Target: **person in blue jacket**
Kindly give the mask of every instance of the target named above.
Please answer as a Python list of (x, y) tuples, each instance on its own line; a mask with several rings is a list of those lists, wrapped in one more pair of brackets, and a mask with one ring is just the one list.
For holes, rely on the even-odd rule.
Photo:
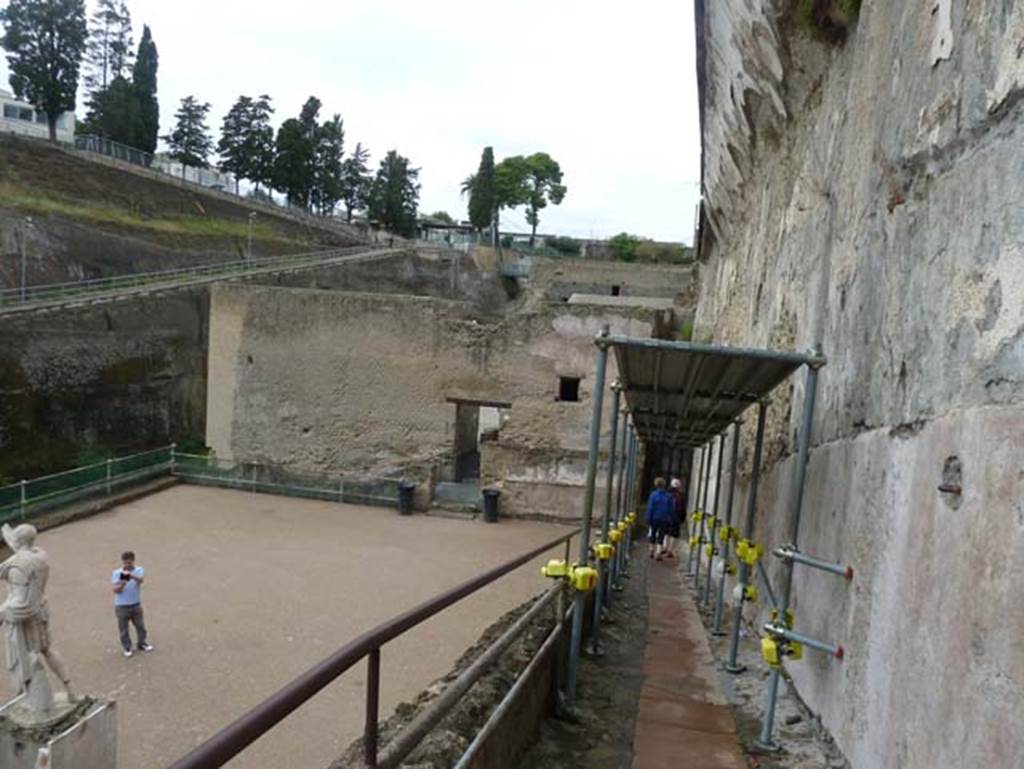
[(649, 528), (649, 536), (650, 546), (649, 557), (660, 561), (663, 557), (663, 548), (666, 534), (670, 531), (675, 517), (675, 501), (673, 496), (666, 488), (665, 478), (657, 477), (654, 483), (655, 488), (648, 500), (646, 511), (646, 517)]

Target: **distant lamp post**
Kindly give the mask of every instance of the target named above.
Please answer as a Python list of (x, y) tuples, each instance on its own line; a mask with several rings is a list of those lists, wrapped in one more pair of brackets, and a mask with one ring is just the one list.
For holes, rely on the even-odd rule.
[(248, 216), (248, 237), (246, 259), (251, 261), (252, 255), (252, 244), (253, 222), (257, 215), (257, 212), (250, 212)]

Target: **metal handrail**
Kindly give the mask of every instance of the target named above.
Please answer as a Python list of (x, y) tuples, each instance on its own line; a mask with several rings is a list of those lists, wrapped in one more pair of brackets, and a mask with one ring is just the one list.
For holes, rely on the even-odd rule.
[[(38, 476), (28, 479), (23, 483), (35, 483), (85, 471), (91, 469), (105, 466), (110, 462), (122, 462), (151, 454), (171, 451), (172, 445), (166, 445), (161, 447), (123, 456), (118, 456), (85, 465), (78, 466), (62, 471), (46, 475)], [(0, 487), (0, 492), (20, 487), (22, 482), (17, 482)]]
[(222, 275), (226, 276), (242, 274), (264, 269), (319, 262), (365, 252), (374, 252), (388, 248), (379, 244), (368, 244), (316, 252), (259, 258), (248, 260), (237, 260), (165, 270), (60, 283), (0, 289), (0, 304), (22, 305), (73, 294), (134, 287), (151, 283), (170, 282), (179, 279), (188, 279)]
[(368, 660), (364, 746), (367, 767), (376, 767), (378, 754), (377, 730), (379, 714), (380, 650), (383, 645), (462, 599), (488, 585), (547, 551), (565, 543), (578, 533), (578, 529), (562, 535), (518, 557), (445, 591), (362, 634), (298, 677), (170, 766), (170, 769), (217, 769), (226, 763), (325, 687), (364, 658)]

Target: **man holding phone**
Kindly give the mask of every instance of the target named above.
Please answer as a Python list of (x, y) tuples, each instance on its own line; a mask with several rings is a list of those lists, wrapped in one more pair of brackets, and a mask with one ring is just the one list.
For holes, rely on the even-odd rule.
[(115, 610), (124, 657), (134, 656), (129, 629), (129, 622), (135, 626), (137, 638), (137, 648), (141, 651), (150, 652), (154, 649), (147, 641), (147, 632), (145, 627), (141, 602), (141, 586), (144, 580), (144, 568), (135, 564), (135, 553), (128, 550), (121, 555), (122, 566), (114, 571), (112, 576)]

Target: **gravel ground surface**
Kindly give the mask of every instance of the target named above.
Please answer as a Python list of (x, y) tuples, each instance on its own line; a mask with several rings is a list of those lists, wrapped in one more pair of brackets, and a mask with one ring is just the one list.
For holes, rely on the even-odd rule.
[[(443, 590), (569, 529), (537, 522), (503, 521), (496, 525), (423, 516), (400, 517), (391, 510), (181, 485), (40, 534), (38, 544), (51, 555), (51, 575), (48, 590), (55, 647), (64, 655), (78, 690), (118, 700), (121, 769), (155, 769), (166, 765), (362, 631)], [(451, 669), (462, 652), (497, 618), (547, 587), (535, 564), (523, 567), (383, 648), (381, 711), (383, 716)], [(325, 767), (362, 731), (365, 669), (361, 664), (347, 673), (227, 766), (238, 768)], [(124, 659), (118, 646), (109, 580), (123, 549), (133, 549), (147, 574), (142, 597), (154, 652)], [(0, 698), (13, 694), (5, 676), (0, 682)]]

